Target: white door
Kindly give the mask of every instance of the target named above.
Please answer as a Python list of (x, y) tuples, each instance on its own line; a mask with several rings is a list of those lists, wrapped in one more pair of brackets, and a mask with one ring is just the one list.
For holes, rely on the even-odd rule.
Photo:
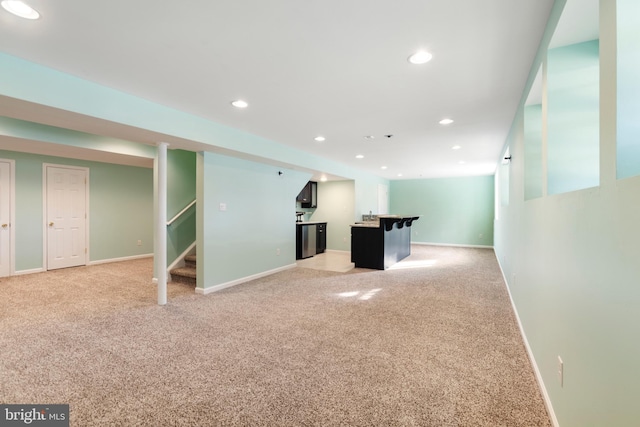
[(46, 166), (46, 194), (47, 270), (77, 266), (86, 264), (86, 185), (87, 170), (69, 167)]
[(388, 214), (388, 197), (389, 199), (388, 190), (388, 186), (383, 184), (378, 184), (378, 214)]
[(11, 273), (11, 216), (12, 190), (11, 163), (9, 162), (0, 160), (0, 277), (9, 276)]

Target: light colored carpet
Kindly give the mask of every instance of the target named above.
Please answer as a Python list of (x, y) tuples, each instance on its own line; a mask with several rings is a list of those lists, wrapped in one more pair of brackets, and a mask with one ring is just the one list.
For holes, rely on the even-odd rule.
[(142, 260), (0, 279), (0, 401), (4, 403), (70, 403), (71, 426), (550, 426), (492, 250), (412, 246), (413, 254), (402, 264), (408, 267), (384, 271), (353, 269), (348, 274), (296, 268), (205, 296), (197, 295), (186, 285), (170, 284), (168, 306), (157, 307), (155, 289), (150, 283), (152, 260)]

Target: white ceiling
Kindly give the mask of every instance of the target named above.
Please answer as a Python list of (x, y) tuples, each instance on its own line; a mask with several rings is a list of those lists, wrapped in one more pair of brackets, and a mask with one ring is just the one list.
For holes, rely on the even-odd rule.
[[(407, 178), (493, 174), (554, 0), (340, 0), (225, 0), (203, 1), (113, 0), (107, 1), (65, 0), (28, 0), (42, 14), (38, 21), (21, 20), (0, 9), (0, 51), (168, 106), (247, 131), (390, 179)], [(432, 62), (417, 66), (409, 63), (406, 58), (417, 49), (428, 49), (433, 55)], [(77, 114), (64, 121), (66, 127), (88, 131), (92, 126)], [(240, 98), (250, 102), (249, 108), (241, 111), (230, 106), (230, 101)], [(132, 130), (127, 137), (146, 142), (149, 136)], [(437, 124), (445, 116), (456, 120), (449, 127)], [(106, 137), (110, 133), (108, 125), (95, 130)], [(327, 137), (321, 144), (312, 140), (317, 134)], [(355, 160), (355, 154), (363, 154), (365, 159)]]

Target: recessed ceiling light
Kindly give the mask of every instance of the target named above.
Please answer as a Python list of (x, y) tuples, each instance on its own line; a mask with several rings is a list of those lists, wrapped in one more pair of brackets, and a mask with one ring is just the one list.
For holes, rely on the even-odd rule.
[(318, 142), (322, 142), (325, 141), (325, 137), (321, 136), (318, 136), (313, 139)]
[(39, 18), (40, 14), (34, 9), (30, 6), (23, 2), (18, 0), (5, 0), (1, 2), (2, 7), (9, 12), (17, 16), (27, 19), (34, 20)]
[(230, 103), (237, 108), (244, 108), (248, 107), (248, 103), (246, 101), (242, 100), (236, 100)]
[(366, 138), (364, 139), (371, 140), (375, 138), (376, 137), (372, 135), (368, 135), (363, 137)]
[(432, 54), (428, 52), (424, 51), (418, 51), (410, 56), (408, 59), (409, 62), (413, 64), (418, 64), (416, 65), (423, 64), (429, 62), (432, 58)]
[(455, 121), (449, 118), (446, 118), (439, 121), (439, 124), (443, 125), (447, 125), (452, 123)]
[(459, 145), (455, 145), (451, 147), (453, 150), (457, 150), (461, 149), (461, 146)]
[(381, 166), (381, 169), (385, 170), (389, 167), (386, 166)]
[(322, 175), (320, 179), (321, 182), (326, 182), (327, 180), (327, 179), (326, 175)]
[(460, 165), (467, 163), (464, 161), (460, 161), (457, 163), (462, 164)]
[(398, 173), (397, 175), (398, 177), (402, 177), (403, 176), (402, 173)]
[(359, 154), (354, 157), (357, 159), (363, 159), (364, 157), (364, 155), (360, 154)]

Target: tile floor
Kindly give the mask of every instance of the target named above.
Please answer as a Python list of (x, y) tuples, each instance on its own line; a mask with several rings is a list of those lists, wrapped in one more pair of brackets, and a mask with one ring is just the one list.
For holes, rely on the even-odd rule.
[(296, 262), (299, 267), (321, 270), (340, 272), (347, 272), (354, 268), (354, 265), (351, 261), (351, 253), (344, 251), (326, 251), (325, 253), (319, 254), (309, 258), (298, 260)]

